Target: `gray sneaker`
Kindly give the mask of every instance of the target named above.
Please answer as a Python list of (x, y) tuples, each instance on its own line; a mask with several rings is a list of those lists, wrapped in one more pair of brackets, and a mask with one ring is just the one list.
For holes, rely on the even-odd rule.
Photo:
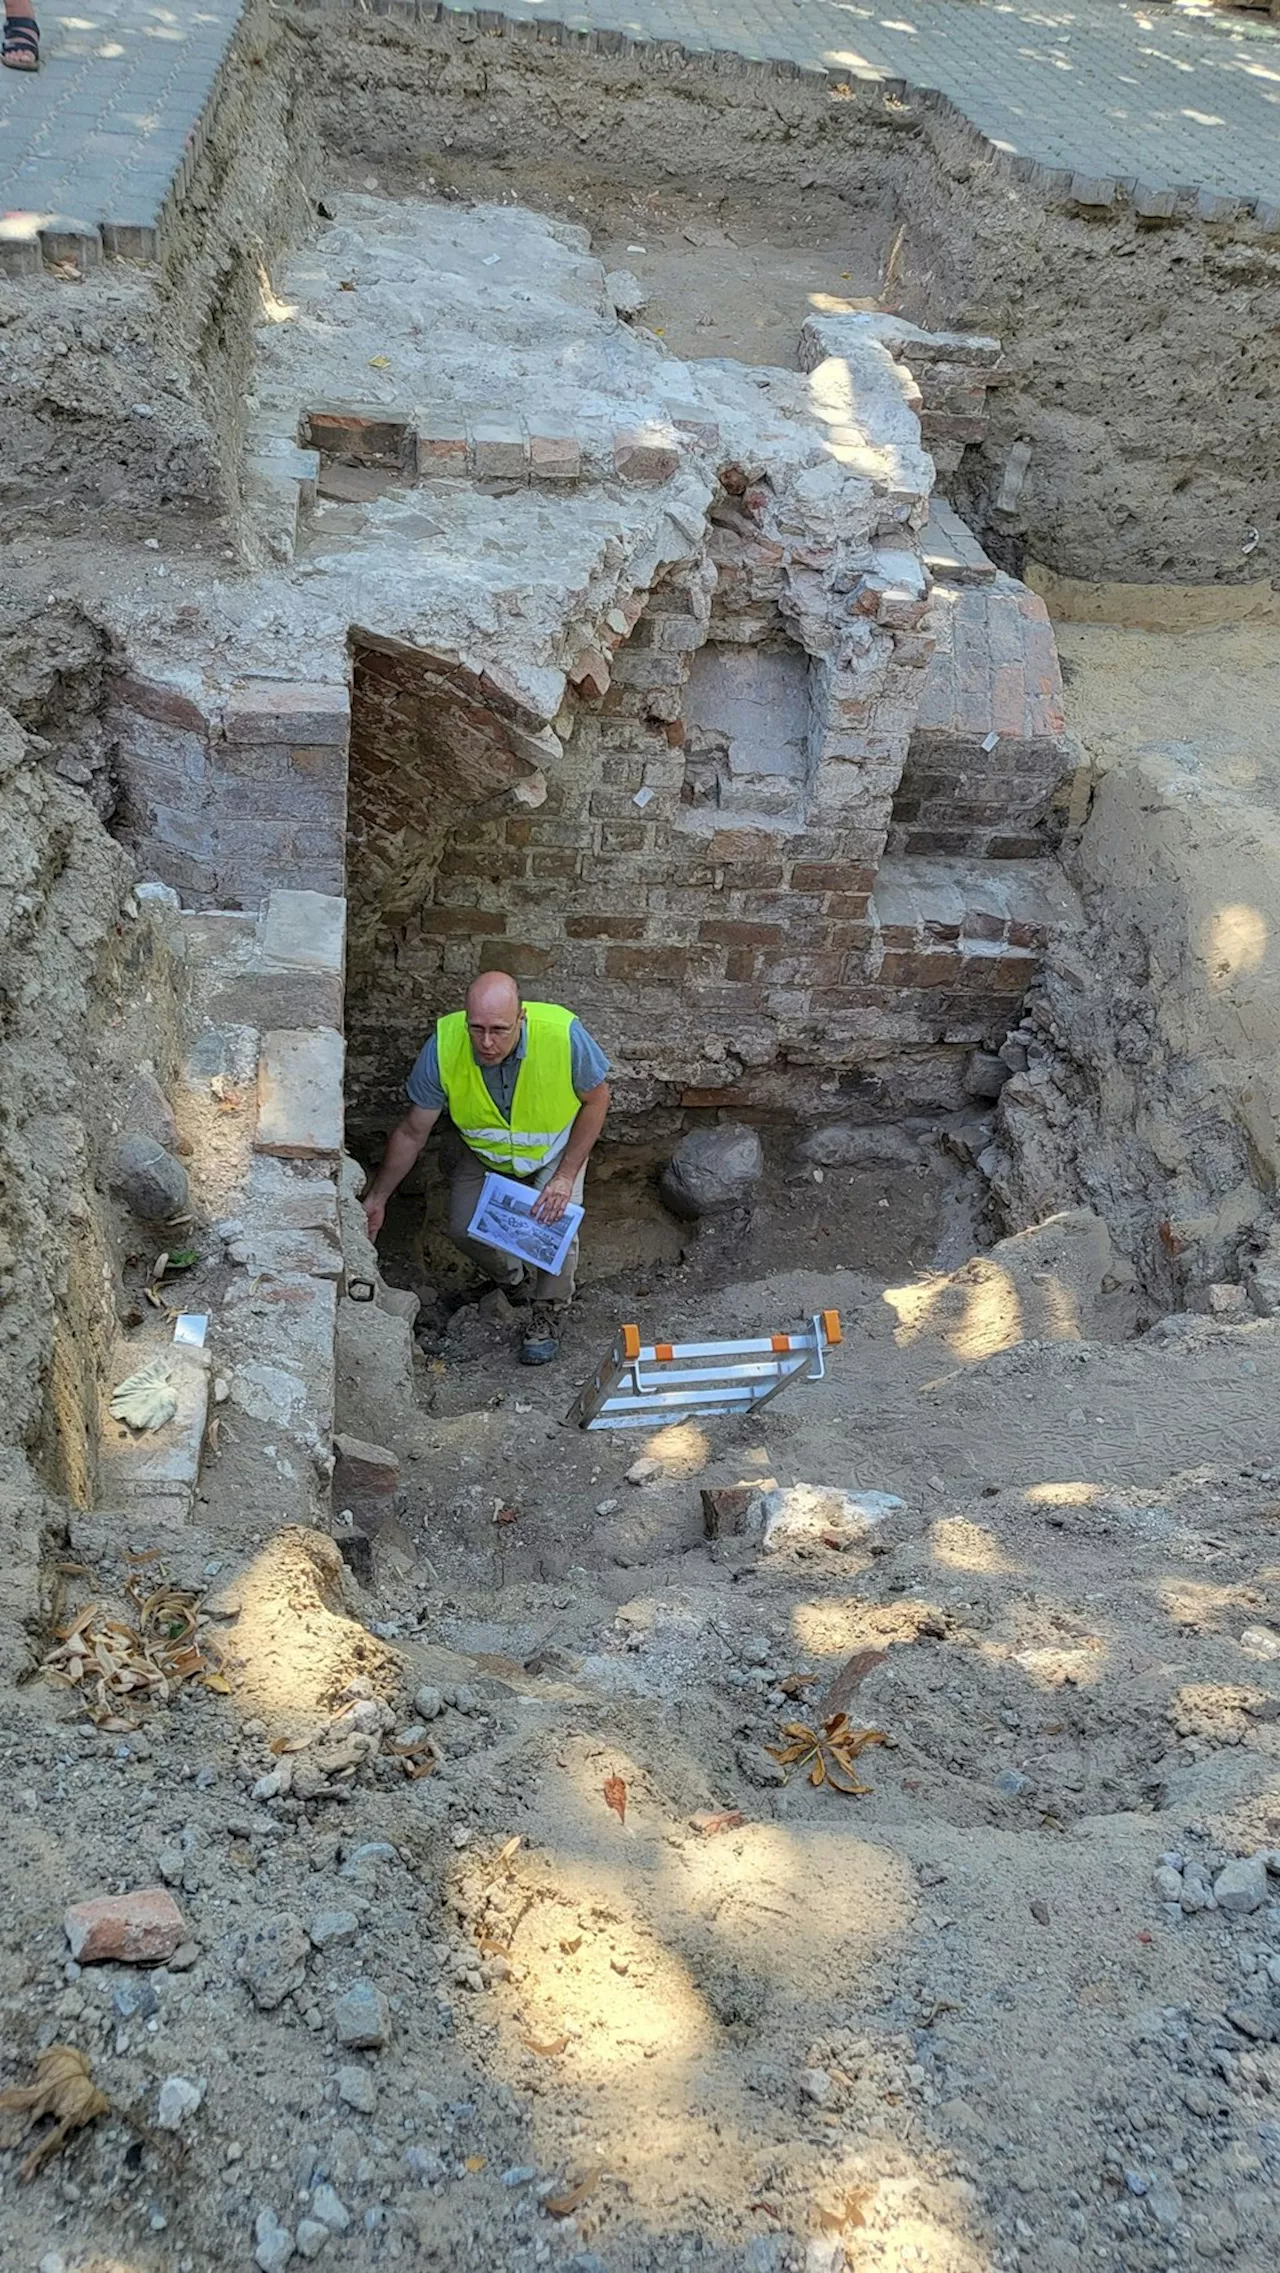
[(519, 1354), (521, 1364), (542, 1365), (555, 1360), (559, 1350), (558, 1316), (556, 1309), (546, 1303), (534, 1303), (531, 1308)]

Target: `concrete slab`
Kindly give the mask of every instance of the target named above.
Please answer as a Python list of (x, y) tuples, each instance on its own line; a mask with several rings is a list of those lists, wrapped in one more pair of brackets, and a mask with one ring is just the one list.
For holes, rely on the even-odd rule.
[(305, 1158), (339, 1154), (342, 1148), (344, 1052), (343, 1037), (333, 1028), (271, 1031), (262, 1036), (258, 1073), (258, 1117), (254, 1150), (286, 1158)]

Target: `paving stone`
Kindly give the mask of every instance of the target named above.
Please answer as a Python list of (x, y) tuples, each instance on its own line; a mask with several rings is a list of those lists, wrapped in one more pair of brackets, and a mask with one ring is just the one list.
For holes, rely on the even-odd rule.
[(305, 1158), (342, 1151), (344, 1046), (341, 1035), (332, 1029), (273, 1030), (263, 1035), (258, 1072), (258, 1116), (255, 1149), (261, 1152), (289, 1158)]

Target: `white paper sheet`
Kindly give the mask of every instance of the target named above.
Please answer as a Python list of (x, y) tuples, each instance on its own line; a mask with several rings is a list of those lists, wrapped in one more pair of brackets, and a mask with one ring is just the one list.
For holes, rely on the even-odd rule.
[(570, 1202), (559, 1220), (552, 1225), (534, 1219), (531, 1212), (538, 1192), (491, 1171), (487, 1173), (468, 1230), (471, 1236), (554, 1276), (560, 1272), (584, 1213), (582, 1206)]

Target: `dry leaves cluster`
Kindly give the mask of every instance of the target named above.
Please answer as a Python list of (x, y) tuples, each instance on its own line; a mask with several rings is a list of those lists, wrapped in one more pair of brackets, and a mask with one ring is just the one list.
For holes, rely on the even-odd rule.
[(160, 1570), (151, 1575), (159, 1582), (151, 1585), (144, 1567), (156, 1560), (158, 1549), (124, 1559), (133, 1566), (123, 1592), (135, 1615), (129, 1620), (116, 1616), (95, 1598), (67, 1624), (57, 1627), (54, 1646), (45, 1654), (41, 1670), (51, 1679), (82, 1692), (90, 1718), (107, 1731), (131, 1729), (137, 1722), (120, 1716), (120, 1703), (166, 1702), (189, 1680), (222, 1694), (230, 1694), (230, 1684), (212, 1659), (198, 1594), (173, 1586)]

